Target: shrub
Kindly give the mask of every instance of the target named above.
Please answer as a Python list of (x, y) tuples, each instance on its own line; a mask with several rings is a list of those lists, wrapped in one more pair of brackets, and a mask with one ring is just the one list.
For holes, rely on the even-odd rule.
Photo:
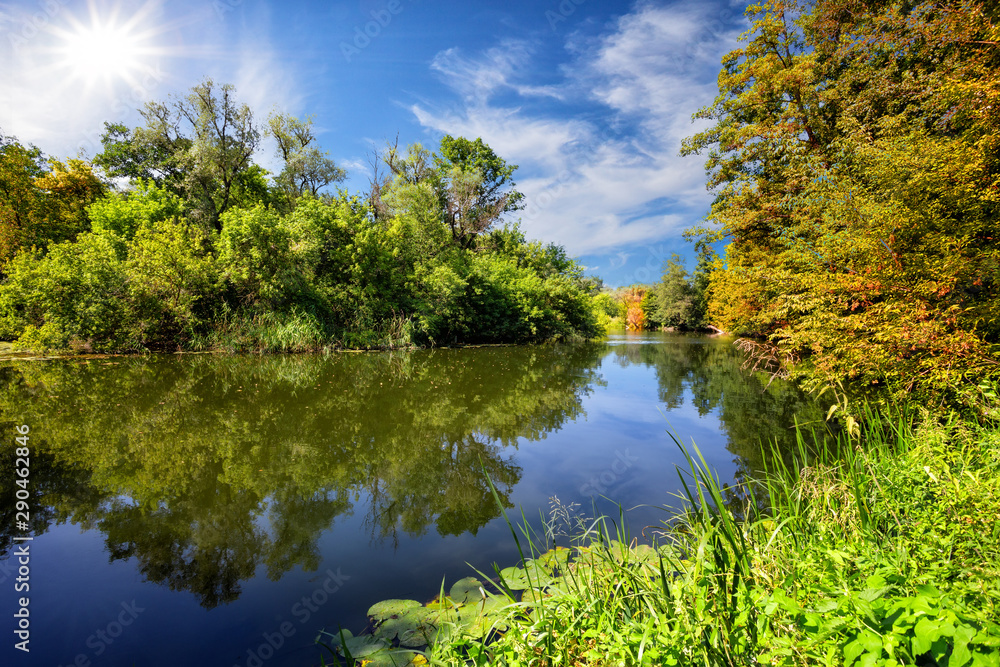
[(30, 252), (19, 254), (8, 266), (8, 278), (0, 287), (0, 335), (17, 340), (17, 346), (23, 349), (40, 350), (68, 349), (74, 347), (103, 351), (140, 349), (139, 342), (134, 338), (131, 326), (133, 315), (130, 307), (127, 273), (111, 242), (100, 235), (82, 234), (77, 241), (52, 245), (45, 256)]

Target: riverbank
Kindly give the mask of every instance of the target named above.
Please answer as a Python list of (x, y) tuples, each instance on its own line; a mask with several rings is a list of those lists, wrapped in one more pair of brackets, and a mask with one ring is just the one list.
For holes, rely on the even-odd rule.
[[(765, 478), (742, 490), (720, 488), (697, 453), (690, 458), (687, 479), (688, 510), (675, 516), (651, 547), (630, 543), (618, 519), (598, 521), (578, 533), (569, 550), (538, 557), (550, 544), (514, 532), (526, 559), (523, 568), (500, 571), (496, 588), (487, 584), (474, 595), (445, 597), (428, 606), (416, 627), (433, 640), (425, 655), (432, 664), (521, 665), (859, 664), (1000, 665), (1000, 554), (1000, 429), (961, 421), (880, 417), (870, 413), (858, 438), (841, 442), (840, 453), (809, 451), (808, 442), (800, 440), (799, 462), (773, 467)], [(414, 617), (413, 611), (373, 624), (387, 647), (401, 640), (386, 636), (385, 627)], [(392, 664), (392, 649), (368, 650), (366, 659)], [(414, 655), (395, 654), (403, 665)], [(498, 613), (497, 600), (509, 604)], [(355, 648), (370, 645), (353, 639)]]

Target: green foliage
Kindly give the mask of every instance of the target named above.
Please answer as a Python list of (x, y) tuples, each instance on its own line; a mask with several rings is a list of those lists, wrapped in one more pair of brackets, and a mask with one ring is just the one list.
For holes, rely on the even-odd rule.
[(252, 157), (263, 136), (248, 105), (237, 103), (233, 86), (226, 84), (218, 86), (209, 78), (193, 87), (188, 95), (168, 102), (150, 101), (140, 112), (146, 124), (133, 130), (121, 125), (106, 124), (107, 131), (101, 139), (105, 150), (94, 159), (111, 177), (148, 178), (182, 196), (192, 218), (208, 227), (221, 228), (221, 215), (236, 204), (234, 196), (252, 189)]
[[(0, 261), (30, 246), (71, 239), (86, 228), (115, 251), (116, 269), (126, 275), (117, 316), (85, 329), (96, 350), (197, 349), (300, 351), (346, 347), (367, 349), (476, 342), (526, 342), (594, 336), (600, 331), (589, 299), (594, 286), (561, 247), (527, 241), (517, 227), (494, 229), (502, 215), (521, 207), (511, 176), (515, 170), (482, 141), (445, 136), (438, 156), (415, 144), (402, 156), (392, 147), (383, 158), (393, 177), (384, 180), (376, 173), (368, 203), (342, 192), (334, 196), (324, 190), (344, 178), (344, 171), (316, 147), (311, 121), (273, 114), (267, 126), (286, 165), (274, 180), (251, 158), (263, 135), (249, 106), (237, 103), (233, 87), (204, 80), (186, 96), (145, 105), (142, 128), (107, 124), (103, 151), (94, 161), (107, 175), (132, 180), (128, 192), (107, 194), (86, 163), (71, 160), (68, 167), (54, 162), (50, 175), (40, 169), (41, 153), (6, 140), (0, 185), (15, 194), (0, 202)], [(46, 274), (35, 267), (41, 253), (12, 266), (3, 335), (35, 349), (65, 348), (76, 335), (71, 326), (46, 322), (53, 305), (42, 297)], [(59, 333), (40, 337), (33, 332), (44, 325)], [(79, 250), (84, 262), (98, 256)]]
[(699, 113), (716, 124), (686, 142), (686, 152), (708, 152), (709, 185), (717, 194), (709, 219), (717, 224), (704, 240), (727, 239), (726, 266), (712, 274), (707, 316), (716, 326), (737, 333), (769, 337), (784, 353), (804, 360), (800, 367), (817, 387), (845, 382), (855, 389), (878, 387), (898, 398), (912, 393), (939, 403), (961, 405), (956, 387), (997, 380), (997, 365), (1000, 247), (994, 230), (998, 204), (997, 97), (1000, 55), (995, 47), (997, 15), (984, 2), (953, 1), (937, 7), (899, 3), (880, 8), (835, 0), (811, 4), (775, 1), (749, 7), (752, 28), (743, 36), (744, 46), (724, 57), (717, 101)]
[(218, 281), (218, 269), (213, 257), (206, 250), (208, 242), (203, 230), (183, 220), (170, 219), (157, 221), (140, 228), (128, 244), (126, 268), (136, 332), (145, 347), (162, 347), (170, 344), (182, 345), (191, 339), (201, 327), (202, 321), (208, 314), (207, 306)]
[(598, 329), (606, 332), (614, 326), (611, 319), (619, 317), (619, 305), (617, 301), (610, 293), (605, 292), (601, 292), (592, 296), (591, 305)]
[(592, 336), (596, 333), (584, 291), (572, 279), (560, 274), (544, 277), (529, 269), (520, 267), (510, 258), (487, 254), (474, 256), (469, 277), (468, 304), (468, 318), (474, 323), (469, 334), (482, 340), (498, 340), (506, 342), (527, 342), (570, 337), (574, 335)]
[(276, 188), (287, 202), (293, 205), (299, 197), (308, 194), (315, 198), (320, 196), (322, 189), (346, 179), (346, 171), (336, 165), (334, 161), (316, 147), (311, 117), (303, 121), (287, 115), (272, 114), (268, 120), (270, 134), (276, 140), (278, 154), (286, 164), (275, 180)]
[(799, 431), (799, 459), (790, 465), (775, 457), (769, 472), (747, 482), (734, 506), (699, 452), (682, 447), (688, 462), (681, 474), (687, 508), (676, 511), (653, 546), (635, 543), (624, 527), (624, 518), (581, 517), (572, 507), (555, 505), (552, 520), (571, 521), (576, 531), (572, 549), (545, 553), (549, 542), (526, 523), (509, 526), (522, 558), (520, 567), (498, 569), (492, 585), (507, 602), (492, 623), (495, 633), (482, 639), (458, 633), (435, 637), (429, 650), (432, 663), (452, 665), (602, 664), (711, 665), (997, 665), (1000, 654), (1000, 586), (1000, 537), (991, 519), (998, 510), (998, 432), (964, 425), (939, 426), (927, 421), (916, 432), (907, 418), (894, 421), (869, 413), (859, 442), (842, 442), (840, 448), (809, 447)]
[(655, 303), (646, 308), (653, 320), (665, 326), (683, 328), (695, 328), (699, 323), (695, 321), (694, 306), (695, 291), (679, 255), (675, 254), (666, 263), (661, 281), (649, 292), (654, 295)]
[(466, 247), (474, 237), (488, 230), (502, 214), (522, 208), (523, 194), (516, 190), (512, 177), (518, 165), (509, 165), (479, 138), (474, 141), (445, 134), (440, 143), (440, 154), (433, 157), (439, 181), (443, 184), (446, 193), (445, 220), (449, 225), (456, 241)]
[(5, 136), (0, 131), (0, 266), (13, 258), (18, 252), (35, 247), (44, 248), (49, 244), (72, 240), (90, 228), (85, 208), (104, 193), (105, 185), (93, 173), (89, 164), (79, 159), (69, 159), (66, 163), (53, 159), (45, 161), (38, 147), (21, 145), (15, 138)]
[(155, 223), (182, 217), (185, 211), (182, 200), (176, 195), (150, 181), (139, 181), (134, 189), (124, 194), (111, 193), (92, 203), (87, 209), (93, 232), (109, 239), (119, 251), (119, 257), (124, 259), (127, 245), (141, 228), (149, 228)]
[[(944, 427), (927, 424), (916, 433), (906, 420), (893, 423), (868, 419), (862, 435), (865, 453), (844, 449), (846, 459), (840, 462), (819, 459), (797, 476), (785, 470), (768, 484), (780, 510), (765, 528), (769, 546), (761, 555), (761, 581), (772, 591), (761, 601), (771, 626), (792, 630), (769, 641), (763, 656), (796, 664), (807, 664), (841, 654), (845, 664), (923, 664), (942, 665), (995, 664), (1000, 653), (1000, 591), (995, 584), (1000, 563), (1000, 533), (983, 523), (984, 512), (996, 512), (997, 433), (963, 425)], [(782, 478), (797, 477), (794, 489)]]
[(279, 215), (273, 210), (258, 206), (251, 209), (235, 209), (226, 213), (222, 219), (222, 229), (219, 235), (218, 248), (220, 268), (234, 287), (242, 303), (280, 309), (291, 301), (300, 292), (307, 287), (308, 275), (314, 271), (316, 255), (297, 227), (292, 225), (290, 219)]
[(428, 210), (429, 214), (438, 215), (450, 231), (453, 242), (463, 248), (471, 248), (479, 237), (489, 231), (504, 214), (522, 208), (523, 194), (517, 191), (511, 176), (518, 166), (509, 165), (479, 138), (474, 141), (445, 135), (442, 139), (439, 154), (432, 154), (419, 144), (410, 145), (405, 154), (401, 154), (395, 145), (391, 145), (381, 157), (393, 176), (382, 181), (376, 172), (370, 197), (377, 218), (381, 217), (400, 205), (399, 195), (390, 194), (395, 190), (415, 186), (423, 186), (433, 192), (436, 201)]
[(23, 248), (29, 248), (42, 242), (35, 228), (45, 206), (44, 198), (34, 181), (44, 173), (42, 152), (36, 146), (23, 146), (14, 138), (0, 133), (0, 264), (7, 262)]
[(29, 252), (18, 255), (8, 266), (8, 278), (0, 287), (0, 336), (16, 338), (18, 348), (39, 350), (74, 348), (93, 351), (137, 349), (137, 342), (131, 335), (128, 301), (128, 281), (126, 269), (108, 240), (98, 235), (84, 234), (76, 241), (52, 245), (45, 256)]

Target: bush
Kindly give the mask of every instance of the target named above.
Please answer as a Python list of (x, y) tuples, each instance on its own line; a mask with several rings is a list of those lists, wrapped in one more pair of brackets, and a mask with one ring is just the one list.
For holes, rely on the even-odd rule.
[(31, 252), (21, 253), (7, 266), (8, 278), (0, 287), (0, 336), (17, 340), (17, 348), (36, 350), (63, 350), (71, 348), (99, 351), (135, 350), (141, 347), (133, 334), (127, 271), (109, 240), (99, 235), (83, 234), (76, 241), (53, 245), (46, 256)]
[(149, 227), (156, 223), (182, 217), (184, 213), (184, 205), (180, 198), (150, 181), (139, 181), (135, 190), (125, 194), (110, 194), (92, 203), (86, 210), (90, 219), (92, 231), (109, 239), (113, 243), (120, 258), (124, 260), (126, 252), (125, 244), (130, 241), (140, 229)]
[(128, 259), (125, 265), (129, 282), (130, 295), (135, 311), (135, 331), (144, 346), (161, 346), (184, 343), (195, 335), (203, 321), (211, 315), (211, 307), (218, 281), (218, 267), (213, 257), (205, 250), (208, 242), (205, 233), (185, 221), (163, 220), (140, 228), (128, 245)]

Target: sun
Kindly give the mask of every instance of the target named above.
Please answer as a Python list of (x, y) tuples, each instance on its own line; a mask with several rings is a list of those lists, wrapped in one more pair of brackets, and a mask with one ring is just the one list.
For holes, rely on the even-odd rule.
[(68, 64), (78, 76), (92, 82), (98, 79), (128, 79), (133, 72), (141, 66), (143, 52), (143, 47), (138, 38), (126, 28), (112, 24), (98, 25), (79, 28), (65, 37), (64, 53)]
[(156, 39), (166, 28), (162, 25), (153, 25), (152, 16), (158, 6), (150, 1), (142, 5), (129, 16), (123, 16), (122, 5), (114, 5), (102, 12), (93, 0), (87, 2), (89, 16), (77, 18), (70, 15), (67, 26), (52, 29), (57, 38), (56, 59), (62, 68), (91, 86), (101, 81), (113, 85), (119, 82), (134, 84), (144, 69), (148, 69), (150, 59), (163, 54), (164, 50), (156, 46)]

